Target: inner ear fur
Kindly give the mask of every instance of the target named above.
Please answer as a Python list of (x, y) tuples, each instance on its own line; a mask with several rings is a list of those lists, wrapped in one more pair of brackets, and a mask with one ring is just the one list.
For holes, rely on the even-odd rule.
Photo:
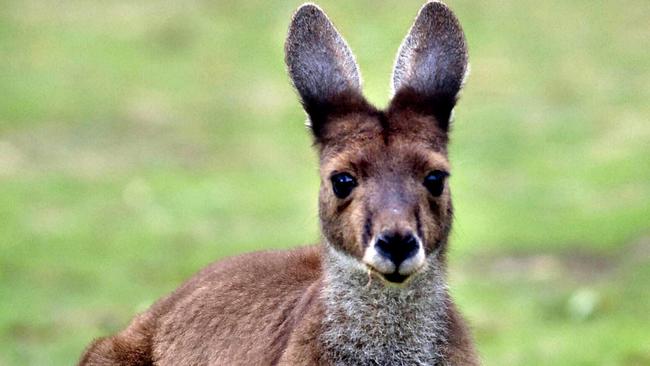
[(461, 27), (456, 17), (446, 5), (436, 0), (424, 5), (419, 12), (414, 23), (399, 49), (393, 72), (392, 85), (394, 94), (390, 110), (408, 109), (434, 117), (440, 128), (446, 131), (468, 68), (468, 59), (466, 41)]
[(311, 128), (317, 140), (322, 135), (324, 126), (328, 120), (366, 106), (367, 104), (361, 93), (361, 77), (354, 57), (346, 42), (340, 35), (323, 11), (314, 4), (305, 4), (297, 10), (292, 20), (285, 45), (285, 61), (294, 86), (301, 98), (303, 106), (309, 117)]

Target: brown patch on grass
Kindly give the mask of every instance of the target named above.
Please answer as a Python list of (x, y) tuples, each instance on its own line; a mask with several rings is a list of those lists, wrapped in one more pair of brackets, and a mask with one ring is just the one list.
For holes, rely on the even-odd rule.
[(546, 252), (528, 253), (522, 252), (500, 253), (491, 253), (478, 256), (470, 260), (470, 264), (466, 265), (469, 274), (478, 274), (505, 281), (523, 280), (534, 281), (556, 280), (561, 278), (571, 280), (579, 283), (596, 282), (609, 278), (617, 273), (619, 269), (631, 263), (650, 262), (650, 236), (644, 236), (638, 240), (620, 248), (614, 252), (605, 252), (585, 249), (584, 246), (577, 248), (567, 245), (568, 250), (560, 252)]

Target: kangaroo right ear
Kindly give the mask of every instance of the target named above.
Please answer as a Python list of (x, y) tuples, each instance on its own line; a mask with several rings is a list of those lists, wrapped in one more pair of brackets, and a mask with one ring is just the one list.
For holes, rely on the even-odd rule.
[(421, 9), (410, 31), (400, 47), (393, 71), (393, 86), (394, 98), (392, 102), (392, 108), (410, 108), (435, 117), (439, 126), (446, 131), (448, 127), (450, 117), (466, 75), (468, 59), (466, 41), (461, 27), (457, 19), (449, 8), (441, 2), (433, 0), (424, 5)]
[(321, 9), (313, 4), (304, 4), (297, 10), (292, 20), (285, 45), (285, 59), (292, 81), (302, 100), (303, 107), (309, 116), (313, 132), (318, 138), (325, 121), (333, 113), (342, 113), (354, 105), (364, 100), (361, 93), (361, 78), (353, 55), (346, 43)]

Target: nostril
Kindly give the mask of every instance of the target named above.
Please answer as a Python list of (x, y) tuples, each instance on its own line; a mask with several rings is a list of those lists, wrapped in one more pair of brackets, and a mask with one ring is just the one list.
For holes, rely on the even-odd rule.
[(389, 259), (398, 267), (401, 263), (415, 254), (419, 248), (419, 244), (416, 238), (410, 234), (405, 235), (393, 234), (385, 234), (379, 236), (375, 244), (376, 250), (383, 256)]
[(383, 256), (390, 258), (391, 256), (391, 244), (388, 238), (382, 235), (377, 240), (375, 244), (375, 247), (378, 252)]
[(405, 241), (404, 244), (404, 248), (407, 253), (411, 255), (416, 251), (417, 251), (419, 245), (418, 242), (414, 236), (410, 235), (409, 235)]

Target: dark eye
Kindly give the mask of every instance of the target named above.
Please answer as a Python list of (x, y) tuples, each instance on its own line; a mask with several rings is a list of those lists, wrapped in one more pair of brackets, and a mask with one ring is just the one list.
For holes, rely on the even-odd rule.
[(437, 197), (441, 195), (444, 189), (444, 185), (445, 179), (449, 174), (443, 171), (436, 170), (431, 172), (426, 176), (423, 184), (427, 189), (433, 196)]
[(344, 173), (338, 173), (331, 176), (331, 180), (334, 193), (337, 197), (341, 199), (346, 198), (357, 185), (357, 181), (353, 176), (348, 173), (342, 172)]

